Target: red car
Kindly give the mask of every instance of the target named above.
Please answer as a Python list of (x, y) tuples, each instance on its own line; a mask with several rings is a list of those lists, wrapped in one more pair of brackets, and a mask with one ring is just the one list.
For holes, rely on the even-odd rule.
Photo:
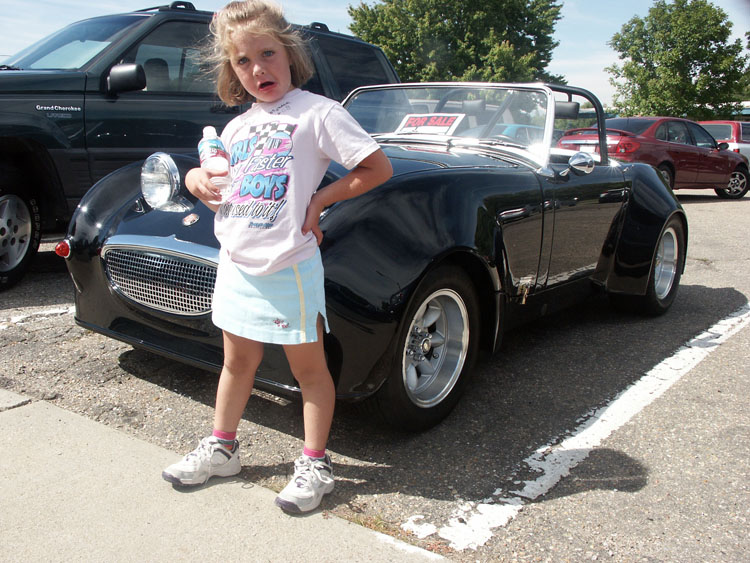
[[(607, 119), (605, 123), (607, 132), (607, 151), (610, 156), (623, 161), (648, 163), (659, 169), (665, 180), (673, 189), (700, 188), (714, 189), (717, 195), (722, 198), (737, 199), (743, 197), (750, 187), (747, 158), (740, 154), (727, 150), (727, 143), (719, 143), (698, 123), (686, 119), (665, 117), (623, 117)], [(595, 128), (567, 130), (558, 143), (558, 147), (585, 152), (599, 152), (598, 141)]]
[(726, 142), (730, 151), (743, 154), (750, 159), (750, 122), (715, 120), (713, 121), (704, 121), (698, 122), (719, 142)]

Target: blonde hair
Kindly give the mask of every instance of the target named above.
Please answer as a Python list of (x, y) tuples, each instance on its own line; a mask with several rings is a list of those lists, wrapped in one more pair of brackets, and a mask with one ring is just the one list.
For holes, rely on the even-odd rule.
[(279, 5), (269, 0), (232, 1), (215, 14), (210, 26), (212, 42), (209, 60), (214, 66), (216, 74), (217, 93), (223, 102), (232, 106), (254, 101), (254, 97), (246, 91), (231, 66), (230, 58), (234, 48), (233, 40), (236, 34), (248, 32), (253, 34), (270, 36), (282, 44), (286, 49), (290, 64), (291, 78), (293, 87), (300, 87), (311, 78), (314, 72), (314, 67), (304, 39), (286, 20)]

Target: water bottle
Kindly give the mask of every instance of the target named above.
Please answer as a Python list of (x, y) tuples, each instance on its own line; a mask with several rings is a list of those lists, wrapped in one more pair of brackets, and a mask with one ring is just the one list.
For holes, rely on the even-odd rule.
[(220, 204), (228, 197), (231, 181), (229, 174), (230, 165), (229, 160), (229, 156), (222, 142), (213, 126), (206, 126), (203, 130), (203, 137), (198, 144), (198, 148), (201, 167), (216, 172), (227, 172), (227, 176), (215, 176), (211, 178), (212, 183), (221, 190), (220, 200), (209, 203)]

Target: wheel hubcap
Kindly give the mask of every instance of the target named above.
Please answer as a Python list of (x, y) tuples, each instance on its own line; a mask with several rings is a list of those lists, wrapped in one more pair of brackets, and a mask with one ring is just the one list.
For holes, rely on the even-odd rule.
[(730, 178), (727, 189), (728, 192), (733, 195), (737, 195), (741, 193), (746, 189), (747, 185), (747, 179), (745, 175), (739, 172), (733, 172)]
[(667, 185), (671, 187), (671, 175), (669, 171), (665, 169), (660, 169), (659, 171)]
[(465, 361), (469, 342), (469, 329), (468, 314), (464, 303), (459, 294), (451, 290), (440, 290), (429, 296), (423, 303), (412, 320), (402, 359), (402, 372), (406, 393), (414, 404), (425, 409), (436, 405), (446, 398), (457, 382)]
[(677, 272), (679, 257), (678, 239), (674, 229), (670, 227), (662, 235), (657, 251), (654, 273), (654, 288), (657, 299), (664, 299), (669, 293), (673, 285)]
[(0, 272), (9, 271), (18, 266), (24, 258), (31, 243), (32, 224), (29, 210), (23, 201), (15, 195), (0, 196)]

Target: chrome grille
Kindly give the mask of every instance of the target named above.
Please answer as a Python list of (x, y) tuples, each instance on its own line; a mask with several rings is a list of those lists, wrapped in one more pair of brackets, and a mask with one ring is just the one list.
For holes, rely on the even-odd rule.
[(151, 251), (116, 248), (109, 248), (104, 255), (104, 262), (108, 278), (115, 289), (133, 301), (165, 312), (193, 315), (205, 314), (211, 310), (211, 303), (216, 277), (216, 267), (211, 265), (179, 256)]

